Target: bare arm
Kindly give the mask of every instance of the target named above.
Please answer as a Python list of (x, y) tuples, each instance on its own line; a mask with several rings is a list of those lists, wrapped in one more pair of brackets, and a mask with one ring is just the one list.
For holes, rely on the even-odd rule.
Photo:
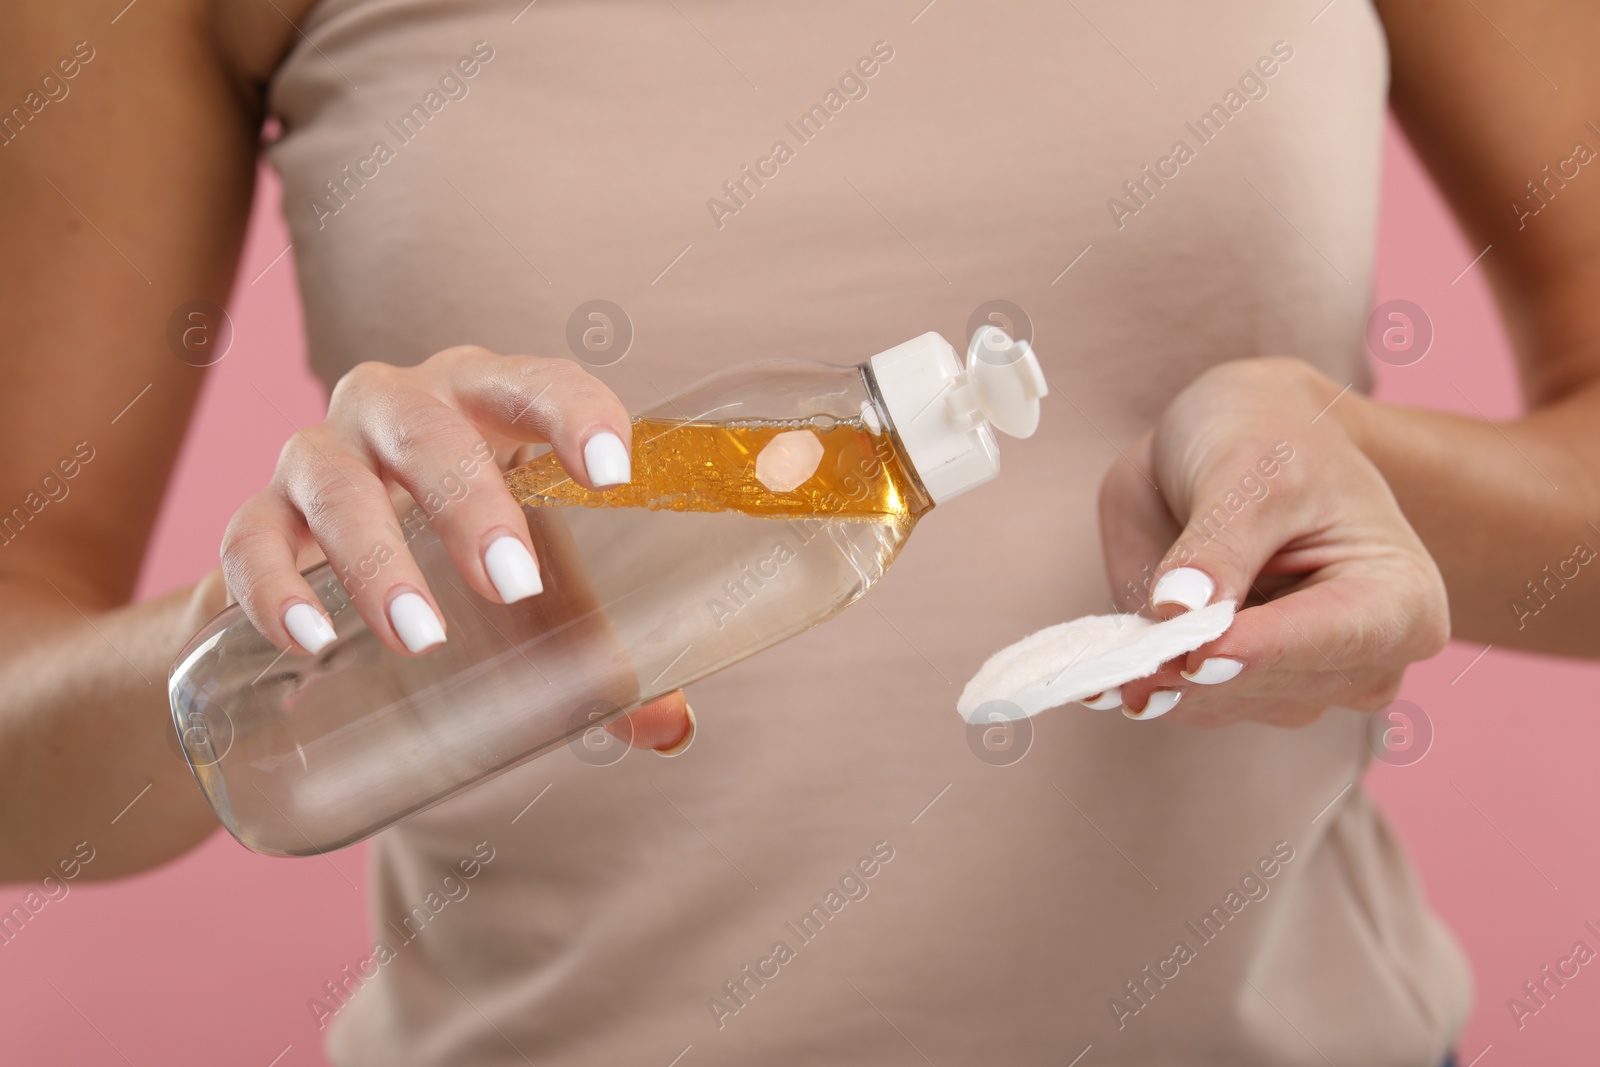
[[(1164, 617), (1219, 598), (1246, 603), (1227, 634), (1178, 662), (1092, 702), (1097, 708), (1121, 704), (1132, 717), (1219, 723), (1248, 719), (1291, 725), (1313, 721), (1329, 705), (1376, 711), (1397, 694), (1407, 665), (1437, 653), (1449, 633), (1499, 645), (1556, 654), (1600, 656), (1600, 286), (1600, 84), (1588, 53), (1600, 38), (1600, 10), (1582, 0), (1378, 1), (1392, 47), (1394, 107), (1475, 247), (1494, 245), (1484, 262), (1517, 349), (1528, 414), (1506, 423), (1370, 401), (1293, 358), (1245, 358), (1210, 369), (1175, 398), (1126, 464), (1113, 465), (1101, 492), (1101, 522), (1113, 587), (1138, 594), (1145, 574), (1155, 579), (1147, 598)], [(1512, 205), (1545, 180), (1545, 205), (1532, 218)]]
[[(216, 823), (169, 741), (165, 670), (197, 625), (224, 602), (219, 576), (152, 602), (126, 607), (204, 373), (176, 359), (165, 339), (168, 316), (182, 303), (198, 299), (227, 302), (251, 198), (259, 102), (230, 74), (217, 45), (208, 5), (192, 0), (146, 0), (111, 23), (122, 3), (75, 2), (14, 5), (0, 40), (0, 99), (5, 106), (59, 97), (6, 127), (0, 164), (0, 320), (8, 324), (0, 348), (6, 385), (0, 396), (0, 572), (0, 880), (36, 879), (85, 839), (97, 850), (84, 876), (107, 877), (152, 865), (184, 851), (210, 833)], [(111, 822), (147, 786), (137, 804)]]
[[(173, 310), (196, 299), (227, 302), (251, 199), (263, 88), (313, 0), (237, 4), (219, 0), (144, 0), (136, 7), (77, 0), (21, 10), (0, 41), (0, 100), (25, 99), (31, 82), (50, 74), (49, 97), (0, 151), (0, 318), (9, 326), (2, 355), (9, 388), (0, 392), (0, 508), (19, 503), (14, 535), (0, 541), (0, 881), (38, 878), (85, 840), (96, 850), (87, 877), (114, 877), (164, 862), (203, 840), (217, 825), (173, 742), (165, 682), (167, 668), (195, 630), (227, 601), (222, 570), (152, 603), (127, 606), (163, 492), (201, 383), (201, 372), (179, 359), (166, 338)], [(476, 349), (452, 349), (406, 371), (370, 364), (340, 383), (325, 423), (302, 431), (283, 453), (276, 478), (236, 514), (223, 543), (224, 569), (248, 616), (281, 648), (303, 655), (299, 640), (322, 641), (315, 626), (291, 636), (287, 611), (317, 602), (296, 570), (303, 555), (317, 548), (336, 564), (395, 520), (388, 489), (438, 484), (437, 471), (492, 436), (506, 444), (545, 440), (580, 481), (591, 486), (596, 439), (608, 437), (626, 469), (627, 413), (615, 396), (568, 360), (502, 357)], [(481, 595), (514, 599), (537, 594), (525, 575), (492, 572), (489, 549), (515, 539), (534, 567), (517, 507), (492, 465), (477, 475), (483, 489), (438, 521), (464, 577)], [(403, 546), (382, 583), (370, 583), (354, 599), (363, 618), (397, 654), (423, 654), (445, 633), (401, 633), (397, 606), (408, 592), (430, 596)], [(680, 694), (669, 694), (612, 725), (635, 746), (671, 752), (692, 738), (693, 720)]]
[[(1600, 157), (1582, 167), (1535, 217), (1520, 218), (1511, 203), (1538, 206), (1525, 185), (1572, 155), (1577, 141), (1600, 154), (1600, 76), (1590, 55), (1600, 40), (1600, 9), (1582, 0), (1481, 0), (1475, 5), (1386, 0), (1378, 4), (1392, 44), (1394, 108), (1475, 248), (1494, 245), (1479, 267), (1488, 272), (1516, 348), (1527, 407), (1526, 417), (1497, 426), (1479, 419), (1345, 398), (1331, 409), (1383, 474), (1445, 576), (1456, 635), (1498, 645), (1566, 655), (1600, 656), (1600, 559), (1580, 564), (1579, 544), (1600, 551)], [(1529, 594), (1531, 580), (1544, 601)]]

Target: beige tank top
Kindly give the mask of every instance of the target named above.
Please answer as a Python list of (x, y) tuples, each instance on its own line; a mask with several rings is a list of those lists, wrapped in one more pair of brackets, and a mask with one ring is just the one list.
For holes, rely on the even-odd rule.
[[(636, 410), (721, 366), (778, 356), (852, 363), (930, 328), (962, 340), (990, 314), (1033, 338), (1052, 386), (1037, 436), (1005, 443), (1000, 480), (934, 510), (864, 606), (691, 688), (701, 736), (682, 758), (557, 752), (389, 830), (373, 846), (373, 948), (309, 1004), (341, 1065), (1056, 1064), (1435, 1065), (1462, 1024), (1471, 995), (1463, 955), (1426, 906), (1396, 838), (1358, 783), (1370, 756), (1362, 716), (1334, 709), (1312, 727), (1203, 730), (1069, 707), (1040, 716), (1007, 741), (970, 732), (953, 710), (960, 687), (990, 652), (1037, 628), (1108, 606), (1094, 502), (1101, 475), (1196, 373), (1224, 359), (1290, 353), (1364, 389), (1363, 326), (1371, 272), (1387, 68), (1382, 30), (1367, 2), (1319, 3), (909, 0), (479, 0), (328, 0), (313, 11), (271, 90), (285, 133), (269, 150), (286, 188), (314, 366), (328, 384), (363, 359), (410, 365), (453, 343), (585, 359)], [(625, 312), (592, 320), (595, 299)]]

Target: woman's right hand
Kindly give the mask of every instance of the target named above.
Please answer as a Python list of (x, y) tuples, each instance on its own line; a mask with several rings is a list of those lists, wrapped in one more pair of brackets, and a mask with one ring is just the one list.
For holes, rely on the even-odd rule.
[[(497, 459), (526, 443), (548, 442), (565, 471), (590, 490), (625, 483), (631, 479), (631, 428), (627, 410), (609, 389), (570, 360), (496, 354), (472, 345), (441, 351), (413, 368), (370, 362), (357, 365), (336, 384), (325, 422), (300, 431), (285, 445), (270, 484), (245, 502), (226, 528), (221, 562), (228, 588), (257, 629), (280, 650), (315, 653), (335, 638), (318, 596), (299, 571), (299, 556), (315, 543), (338, 575), (361, 574), (362, 582), (345, 584), (352, 604), (375, 636), (398, 655), (419, 656), (448, 639), (442, 613), (402, 535), (389, 487), (398, 485), (419, 502), (445, 500), (424, 510), (465, 582), (482, 597), (508, 604), (540, 593), (543, 584), (520, 506), (505, 486)], [(616, 732), (638, 748), (667, 749), (687, 740), (692, 723), (681, 695), (674, 693), (632, 713)], [(367, 576), (375, 560), (382, 562), (375, 577)]]

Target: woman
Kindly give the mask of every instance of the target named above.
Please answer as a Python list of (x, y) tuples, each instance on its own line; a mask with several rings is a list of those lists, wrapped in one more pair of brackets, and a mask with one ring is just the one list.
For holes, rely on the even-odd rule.
[[(1600, 198), (1573, 169), (1599, 90), (1587, 58), (1600, 18), (1585, 4), (1180, 4), (746, 3), (144, 0), (140, 5), (34, 4), (1, 43), (10, 100), (51, 71), (0, 150), (10, 388), (0, 398), (7, 501), (20, 499), (82, 439), (77, 501), (7, 534), (2, 874), (19, 879), (69, 853), (81, 827), (148, 784), (141, 833), (106, 840), (89, 874), (128, 874), (182, 854), (216, 825), (170, 749), (159, 677), (189, 635), (234, 594), (272, 642), (298, 655), (320, 643), (316, 603), (295, 572), (314, 548), (343, 565), (392, 537), (388, 487), (427, 487), (484, 440), (505, 463), (517, 445), (547, 439), (576, 480), (592, 485), (626, 479), (627, 416), (714, 367), (778, 355), (852, 362), (931, 327), (962, 338), (1004, 298), (1012, 328), (1034, 335), (1053, 389), (1037, 437), (1008, 447), (1003, 478), (932, 516), (865, 608), (694, 687), (705, 735), (675, 761), (542, 759), (397, 827), (374, 844), (374, 955), (355, 990), (310, 1004), (340, 1064), (697, 1062), (1069, 1062), (1266, 1064), (1439, 1064), (1469, 1009), (1462, 954), (1425, 905), (1395, 839), (1361, 787), (1370, 713), (1448, 636), (1581, 656), (1600, 650), (1600, 607), (1583, 595), (1554, 597), (1534, 625), (1514, 608), (1527, 582), (1593, 539)], [(165, 340), (175, 307), (227, 298), (249, 203), (259, 128), (270, 114), (284, 131), (265, 151), (283, 177), (315, 368), (333, 390), (327, 422), (291, 437), (274, 478), (230, 525), (219, 572), (151, 603), (126, 603), (155, 510), (201, 381)], [(1385, 91), (1478, 248), (1517, 339), (1529, 415), (1507, 426), (1369, 401), (1363, 347)], [(952, 711), (957, 686), (992, 650), (1038, 627), (1108, 606), (1171, 614), (1223, 597), (1251, 601), (1224, 638), (1115, 695), (1041, 718), (1025, 758), (978, 758)], [(516, 512), (488, 467), (437, 521), (466, 582), (487, 597), (538, 595)], [(362, 617), (395, 652), (423, 655), (449, 632), (403, 550), (355, 599)], [(621, 305), (636, 340), (620, 361), (564, 341), (597, 296)], [(485, 841), (471, 898), (403, 941), (412, 910)], [(682, 752), (695, 721), (676, 697), (634, 715), (634, 745)]]

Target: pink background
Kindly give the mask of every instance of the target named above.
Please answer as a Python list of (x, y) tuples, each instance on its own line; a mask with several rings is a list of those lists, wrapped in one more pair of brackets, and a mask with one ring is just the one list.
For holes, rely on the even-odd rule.
[[(0, 1003), (5, 1004), (4, 1058), (15, 1063), (200, 1065), (217, 1063), (293, 1067), (326, 1063), (306, 1001), (343, 967), (368, 953), (364, 920), (365, 850), (357, 847), (328, 858), (291, 861), (258, 858), (220, 833), (184, 859), (144, 876), (109, 885), (76, 884), (67, 898), (48, 904), (0, 954)], [(1582, 937), (1600, 947), (1581, 925), (1600, 916), (1600, 865), (1587, 832), (1600, 801), (1592, 754), (1600, 743), (1600, 724), (1591, 707), (1600, 667), (1513, 654), (1459, 643), (1411, 672), (1403, 696), (1424, 709), (1436, 734), (1427, 757), (1409, 767), (1379, 766), (1368, 780), (1412, 849), (1430, 896), (1471, 954), (1479, 1003), (1460, 1045), (1463, 1067), (1575, 1062), (1592, 1051), (1591, 1019), (1600, 1004), (1600, 968), (1586, 968), (1519, 1031), (1505, 1002)], [(213, 564), (224, 523), (249, 491), (265, 482), (291, 427), (319, 421), (325, 401), (306, 368), (292, 259), (280, 216), (278, 185), (265, 173), (234, 302), (235, 347), (212, 373), (156, 533), (140, 588), (141, 597), (191, 581)], [(1519, 402), (1508, 347), (1478, 267), (1452, 282), (1480, 250), (1466, 246), (1409, 150), (1391, 129), (1375, 302), (1404, 297), (1425, 308), (1437, 331), (1430, 353), (1410, 368), (1379, 366), (1381, 394), (1400, 402), (1472, 412), (1462, 394), (1493, 417), (1513, 415)], [(24, 887), (0, 887), (0, 908), (20, 900)]]

